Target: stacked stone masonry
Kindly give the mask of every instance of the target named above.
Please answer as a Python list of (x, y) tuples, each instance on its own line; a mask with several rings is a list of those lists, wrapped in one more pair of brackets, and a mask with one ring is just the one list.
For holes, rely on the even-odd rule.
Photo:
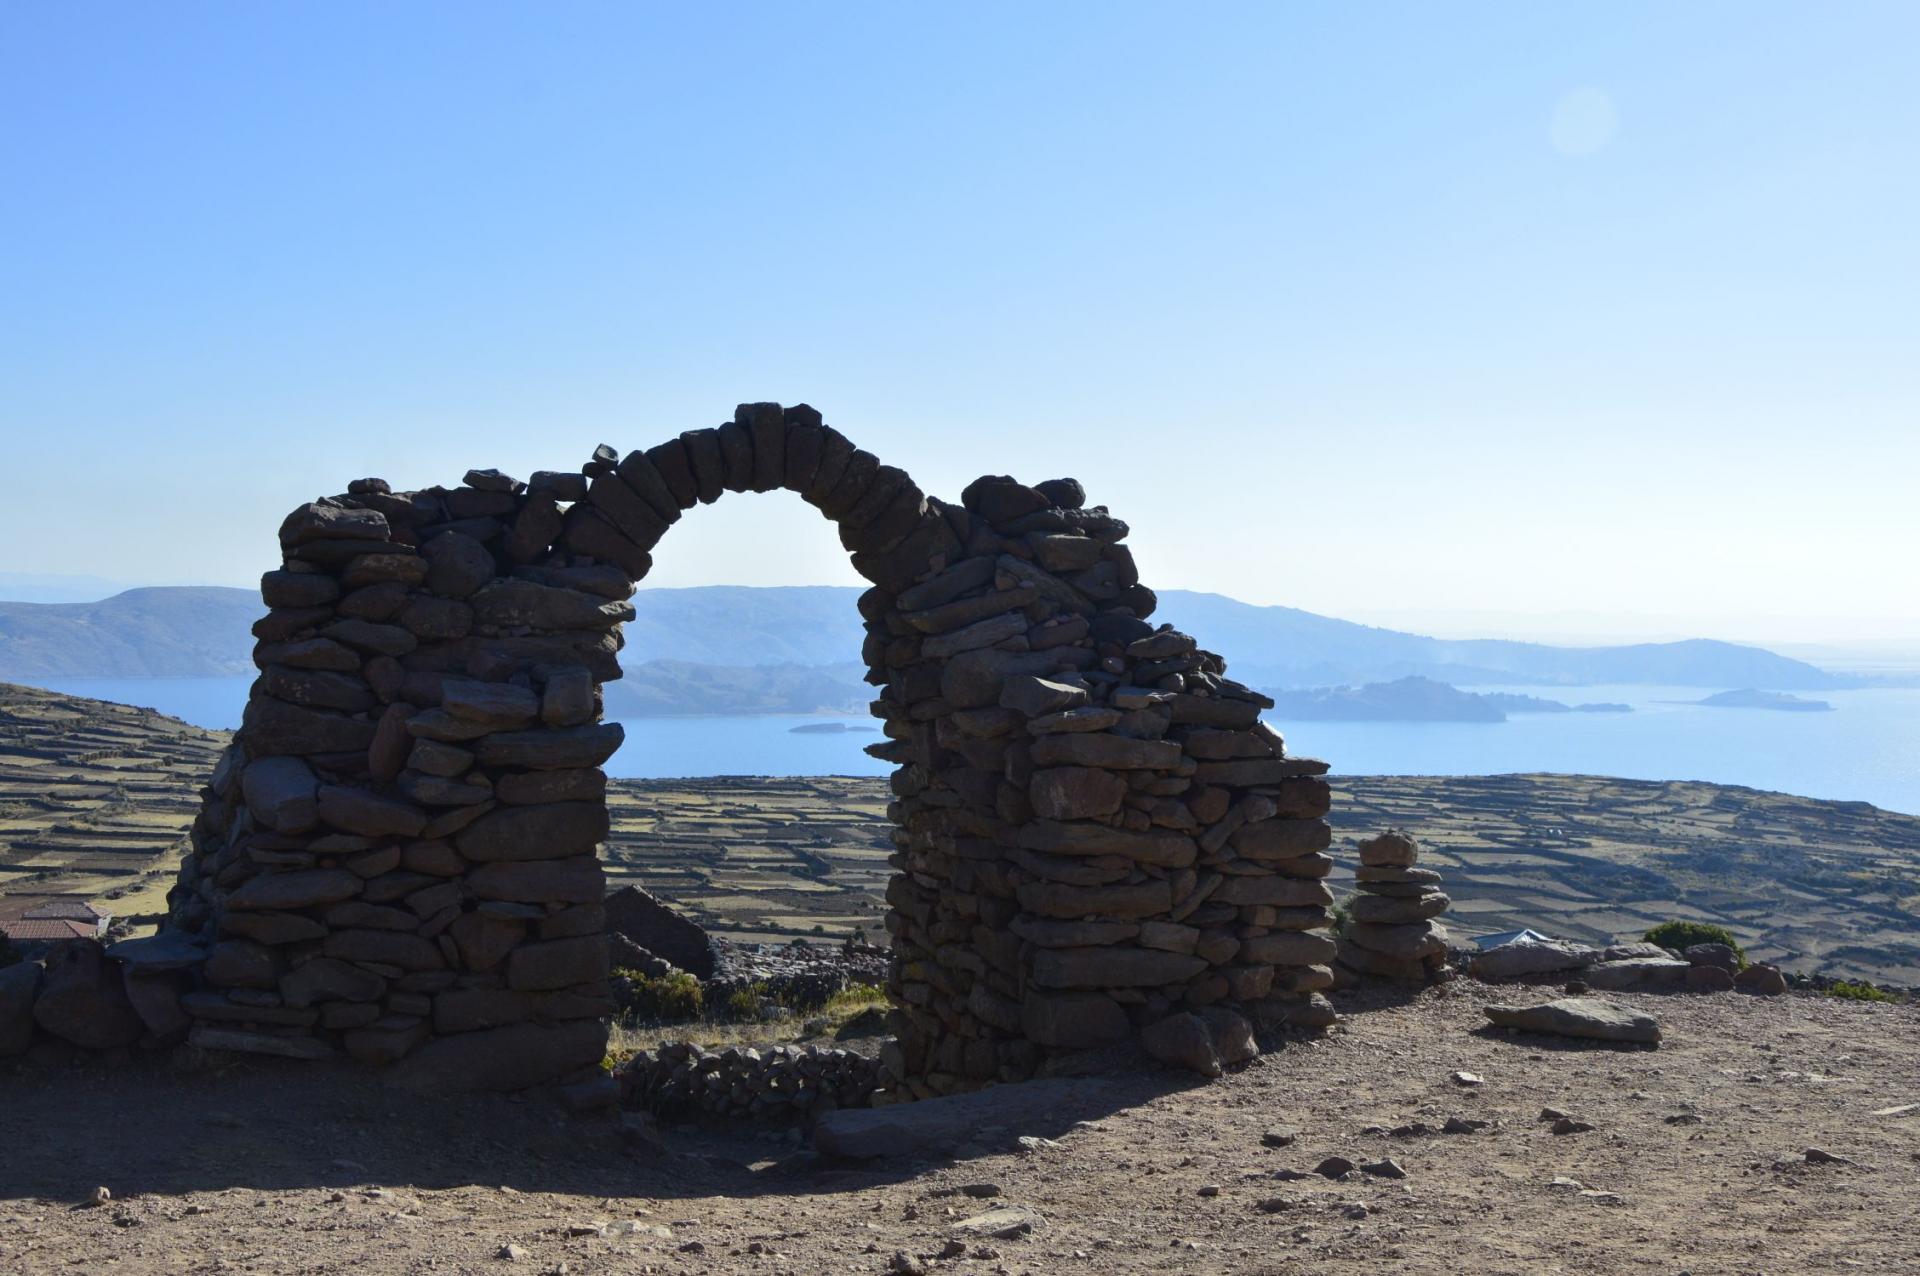
[(1338, 963), (1354, 974), (1409, 981), (1428, 981), (1443, 978), (1447, 969), (1447, 930), (1438, 921), (1452, 902), (1441, 890), (1441, 875), (1433, 869), (1420, 867), (1418, 842), (1402, 832), (1391, 830), (1358, 845), (1357, 892), (1348, 905), (1350, 915), (1339, 945)]
[(893, 764), (894, 877), (888, 890), (894, 1040), (883, 1059), (890, 1098), (926, 1097), (1032, 1075), (1054, 1055), (1125, 1041), (1166, 1017), (1202, 1008), (1302, 1027), (1330, 1022), (1329, 805), (1324, 763), (1291, 756), (1259, 713), (1272, 702), (1226, 677), (1224, 660), (1151, 619), (1156, 596), (1138, 579), (1122, 521), (1086, 501), (1079, 482), (982, 477), (948, 505), (826, 426), (811, 407), (743, 404), (731, 422), (624, 456), (602, 446), (579, 472), (538, 472), (525, 484), (492, 470), (470, 470), (461, 486), (399, 493), (373, 478), (293, 511), (280, 530), (282, 565), (263, 576), (256, 681), (240, 732), (212, 778), (171, 903), (170, 942), (202, 946), (198, 970), (170, 970), (200, 1044), (321, 1058), (341, 1051), (436, 1085), (511, 1088), (569, 1076), (601, 1060), (611, 1008), (600, 847), (609, 831), (603, 765), (622, 742), (620, 726), (601, 723), (600, 683), (620, 676), (621, 626), (656, 545), (687, 511), (731, 491), (794, 490), (831, 520), (864, 578), (865, 660), (887, 739), (868, 750)]

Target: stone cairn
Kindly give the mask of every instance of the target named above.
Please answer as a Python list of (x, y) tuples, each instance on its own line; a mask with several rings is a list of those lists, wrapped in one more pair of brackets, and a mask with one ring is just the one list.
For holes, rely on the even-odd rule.
[(822, 510), (872, 587), (861, 598), (866, 660), (888, 739), (869, 751), (893, 763), (894, 877), (888, 888), (893, 1042), (884, 1053), (889, 1098), (925, 1097), (1033, 1075), (1052, 1055), (1126, 1041), (1168, 1017), (1201, 1009), (1236, 1042), (1234, 1015), (1299, 1027), (1327, 1024), (1331, 960), (1326, 764), (1287, 756), (1280, 735), (1258, 719), (1270, 700), (1225, 677), (1225, 662), (1184, 634), (1148, 622), (1157, 604), (1122, 543), (1129, 529), (1067, 478), (1031, 486), (989, 475), (948, 505), (848, 441), (806, 406), (744, 404), (731, 422), (625, 455), (602, 446), (579, 473), (469, 471), (461, 486), (398, 492), (374, 478), (296, 509), (280, 528), (281, 566), (263, 576), (256, 681), (241, 729), (211, 780), (172, 899), (167, 960), (198, 947), (194, 968), (170, 970), (201, 1046), (396, 1062), (402, 1080), (444, 1088), (517, 1088), (568, 1076), (600, 1062), (611, 1008), (600, 848), (609, 830), (601, 765), (622, 742), (620, 727), (600, 723), (599, 683), (619, 677), (620, 628), (656, 544), (685, 511), (730, 491), (789, 489)]
[(1441, 979), (1445, 970), (1448, 932), (1437, 920), (1451, 903), (1440, 888), (1441, 876), (1437, 871), (1417, 866), (1419, 852), (1416, 840), (1400, 831), (1390, 830), (1358, 845), (1357, 893), (1350, 903), (1350, 920), (1340, 939), (1338, 961), (1353, 974), (1416, 981)]

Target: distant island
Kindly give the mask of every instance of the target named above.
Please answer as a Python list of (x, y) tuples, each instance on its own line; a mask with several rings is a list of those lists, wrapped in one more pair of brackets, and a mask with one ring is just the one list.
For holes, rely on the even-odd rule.
[(1445, 683), (1423, 677), (1413, 676), (1359, 686), (1269, 690), (1276, 700), (1276, 717), (1302, 721), (1505, 722), (1510, 714), (1587, 712), (1594, 713), (1631, 712), (1631, 705), (1612, 703), (1573, 704), (1511, 693), (1478, 693), (1463, 691)]
[(1783, 693), (1749, 688), (1722, 692), (1691, 703), (1714, 708), (1756, 709), (1799, 712), (1820, 712), (1833, 711), (1835, 706), (1827, 702)]
[(789, 728), (790, 733), (807, 734), (841, 734), (845, 733), (874, 732), (878, 728), (867, 724), (856, 724), (840, 721), (799, 724)]

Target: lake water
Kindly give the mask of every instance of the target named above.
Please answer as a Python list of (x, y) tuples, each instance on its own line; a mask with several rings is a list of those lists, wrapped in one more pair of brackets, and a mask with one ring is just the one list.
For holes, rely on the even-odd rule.
[[(1830, 714), (1711, 708), (1673, 702), (1701, 699), (1704, 689), (1645, 686), (1473, 688), (1531, 694), (1567, 702), (1625, 702), (1634, 713), (1517, 715), (1502, 723), (1282, 723), (1292, 753), (1323, 757), (1347, 774), (1481, 774), (1532, 771), (1600, 774), (1652, 780), (1702, 780), (1832, 799), (1867, 801), (1887, 809), (1920, 814), (1920, 688), (1807, 693), (1837, 706)], [(818, 774), (885, 775), (891, 768), (864, 755), (862, 748), (883, 738), (876, 732), (794, 733), (791, 727), (821, 718), (763, 717), (643, 718), (627, 722), (628, 740), (607, 769), (616, 776), (662, 778), (727, 774), (794, 775)], [(245, 704), (250, 678), (223, 679), (57, 679), (44, 683), (52, 690), (149, 707), (206, 727), (233, 727)]]

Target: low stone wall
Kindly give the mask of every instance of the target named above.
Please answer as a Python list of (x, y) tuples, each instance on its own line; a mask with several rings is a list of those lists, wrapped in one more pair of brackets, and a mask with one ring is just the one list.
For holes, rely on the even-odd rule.
[(712, 1052), (682, 1041), (639, 1053), (618, 1071), (623, 1104), (667, 1114), (696, 1113), (719, 1118), (761, 1120), (812, 1119), (841, 1108), (868, 1106), (884, 1086), (879, 1061), (851, 1050), (814, 1046), (730, 1047)]

